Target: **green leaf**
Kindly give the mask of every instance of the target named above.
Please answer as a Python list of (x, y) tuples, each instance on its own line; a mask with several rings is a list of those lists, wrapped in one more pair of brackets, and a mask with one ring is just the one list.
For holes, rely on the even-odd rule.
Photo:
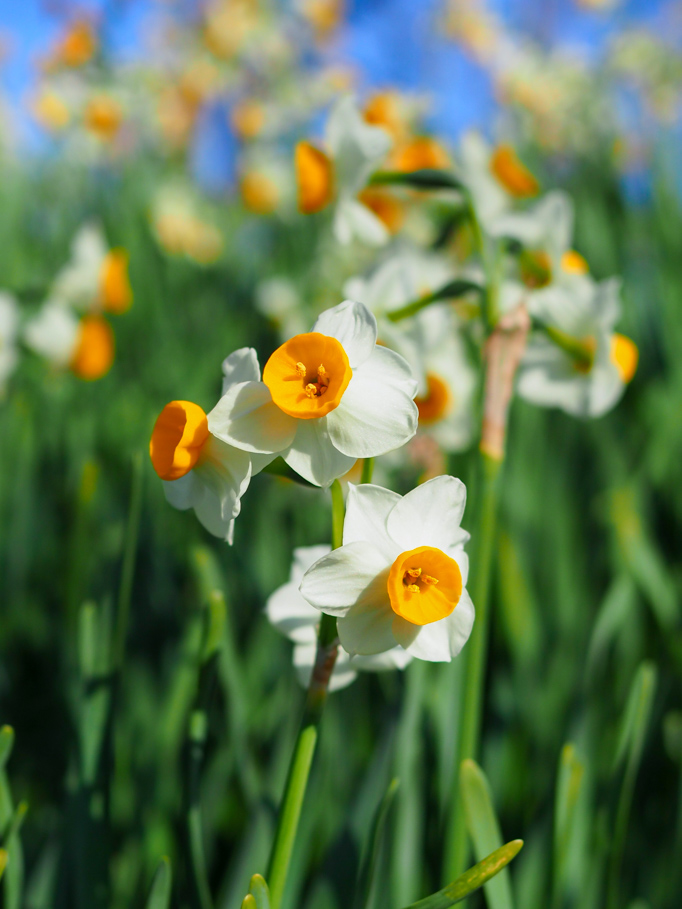
[(584, 767), (578, 758), (573, 744), (568, 743), (563, 746), (560, 759), (555, 801), (554, 838), (554, 865), (555, 891), (560, 892), (564, 877), (570, 844), (575, 822), (577, 804), (584, 772)]
[(257, 904), (255, 899), (252, 894), (247, 894), (244, 898), (241, 904), (241, 909), (257, 909)]
[(630, 619), (637, 604), (637, 594), (635, 585), (630, 575), (622, 574), (613, 580), (600, 607), (593, 629), (588, 649), (586, 664), (586, 676), (591, 677), (599, 662), (604, 658), (607, 648), (617, 635), (626, 622)]
[(613, 767), (614, 773), (619, 768), (627, 753), (629, 762), (633, 760), (638, 764), (640, 759), (649, 718), (655, 689), (657, 672), (654, 664), (646, 660), (639, 666), (633, 682), (621, 725), (620, 734)]
[(467, 279), (456, 279), (445, 284), (431, 294), (427, 294), (396, 309), (386, 313), (386, 318), (392, 322), (397, 322), (414, 315), (424, 308), (432, 304), (446, 300), (456, 299), (472, 292), (483, 294), (484, 288), (480, 285)]
[(225, 598), (221, 590), (215, 589), (209, 594), (202, 658), (202, 663), (207, 663), (213, 655), (217, 653), (222, 647), (225, 639), (226, 607)]
[(368, 905), (372, 890), (379, 858), (384, 838), (387, 818), (399, 785), (399, 780), (395, 777), (390, 783), (376, 811), (370, 835), (361, 861), (355, 895), (354, 904), (359, 909)]
[(13, 747), (15, 735), (13, 728), (8, 725), (4, 725), (0, 730), (0, 770), (5, 766), (11, 754)]
[(523, 840), (514, 840), (496, 850), (459, 877), (450, 885), (426, 898), (410, 905), (405, 909), (446, 909), (464, 899), (484, 885), (489, 888), (492, 879), (500, 873), (515, 857), (523, 846)]
[(419, 189), (462, 189), (462, 183), (449, 171), (437, 169), (421, 169), (409, 172), (395, 171), (380, 171), (373, 174), (369, 182), (371, 186), (392, 185), (401, 185)]
[[(462, 762), (460, 770), (460, 785), (467, 825), (474, 847), (474, 853), (479, 860), (496, 850), (503, 844), (498, 822), (493, 806), (490, 788), (485, 774), (476, 762), (471, 759), (467, 759)], [(509, 875), (505, 871), (486, 884), (486, 899), (490, 909), (513, 909), (513, 903)]]
[(7, 866), (9, 856), (7, 850), (3, 848), (0, 848), (0, 879), (2, 879), (5, 869)]
[(157, 867), (152, 883), (149, 896), (146, 905), (146, 909), (168, 909), (170, 904), (172, 885), (172, 871), (169, 857), (164, 856)]
[(270, 909), (270, 905), (269, 890), (266, 882), (263, 876), (259, 874), (254, 874), (251, 878), (249, 888), (249, 895), (253, 900), (252, 909)]

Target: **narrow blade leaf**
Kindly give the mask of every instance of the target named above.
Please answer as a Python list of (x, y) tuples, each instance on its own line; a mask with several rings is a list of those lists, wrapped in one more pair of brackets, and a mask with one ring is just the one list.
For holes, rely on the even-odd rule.
[(155, 873), (150, 892), (146, 905), (146, 909), (168, 909), (170, 903), (172, 884), (172, 875), (171, 866), (169, 858), (164, 856), (161, 860)]

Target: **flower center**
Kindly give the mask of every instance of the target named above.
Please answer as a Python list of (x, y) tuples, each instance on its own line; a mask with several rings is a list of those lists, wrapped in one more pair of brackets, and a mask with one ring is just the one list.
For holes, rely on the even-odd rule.
[(636, 371), (638, 363), (639, 354), (637, 346), (632, 340), (621, 334), (615, 333), (611, 338), (610, 358), (618, 370), (621, 380), (626, 384), (630, 382)]
[(125, 312), (130, 306), (132, 302), (132, 292), (128, 275), (128, 253), (123, 249), (112, 249), (107, 254), (102, 264), (100, 275), (100, 284), (103, 308), (107, 311), (118, 314)]
[(334, 166), (330, 158), (323, 152), (307, 142), (298, 142), (295, 151), (295, 166), (298, 194), (298, 207), (301, 212), (307, 214), (316, 212), (327, 206), (332, 200), (334, 193)]
[(87, 380), (94, 380), (98, 379), (108, 372), (113, 362), (115, 345), (113, 332), (108, 322), (100, 316), (93, 315), (83, 317), (79, 324), (76, 346), (69, 365), (72, 371), (80, 378)]
[(166, 405), (157, 419), (153, 429), (150, 444), (150, 457), (155, 471), (161, 479), (170, 481), (179, 479), (191, 471), (198, 461), (203, 446), (209, 436), (207, 417), (202, 408), (192, 402), (184, 401), (173, 401)]
[(490, 163), (490, 168), (493, 174), (509, 193), (516, 198), (528, 198), (537, 195), (539, 188), (538, 182), (534, 175), (523, 165), (510, 145), (503, 144), (497, 147), (493, 153)]
[(423, 625), (438, 621), (451, 614), (459, 601), (462, 591), (462, 579), (459, 567), (453, 559), (437, 548), (424, 546), (402, 553), (394, 562), (388, 575), (387, 586), (391, 607), (395, 613), (415, 625)]
[(339, 340), (316, 332), (294, 336), (274, 352), (263, 369), (263, 381), (270, 390), (274, 403), (287, 414), (300, 419), (318, 418), (326, 415), (338, 406), (352, 376), (352, 371), (345, 351)]
[(449, 387), (437, 374), (427, 373), (427, 389), (424, 396), (418, 396), (415, 400), (419, 414), (419, 422), (423, 424), (432, 424), (443, 418), (452, 409), (453, 399)]

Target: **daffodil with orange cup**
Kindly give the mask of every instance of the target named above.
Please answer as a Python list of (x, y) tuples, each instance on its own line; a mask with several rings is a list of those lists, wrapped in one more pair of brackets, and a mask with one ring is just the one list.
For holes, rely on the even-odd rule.
[(27, 346), (50, 363), (57, 370), (69, 369), (81, 379), (92, 381), (101, 378), (109, 371), (113, 363), (115, 351), (114, 334), (107, 320), (98, 314), (87, 314), (79, 318), (60, 301), (51, 300), (45, 303), (40, 312), (25, 325), (23, 340)]
[(457, 656), (468, 639), (474, 622), (474, 606), (466, 589), (469, 562), (463, 547), (470, 535), (460, 527), (466, 500), (466, 490), (461, 480), (448, 476), (440, 476), (421, 485), (403, 497), (379, 486), (369, 485), (351, 486), (348, 496), (342, 546), (319, 559), (304, 575), (300, 589), (304, 598), (320, 611), (337, 617), (338, 634), (342, 645), (350, 654), (380, 654), (399, 646), (414, 658), (430, 661), (448, 661)]
[(534, 404), (560, 408), (578, 417), (600, 417), (617, 403), (636, 371), (638, 360), (638, 349), (633, 341), (614, 330), (620, 315), (620, 281), (614, 278), (598, 282), (585, 275), (583, 280), (573, 288), (552, 287), (533, 295), (531, 311), (537, 327), (531, 336), (519, 370), (517, 385), (519, 395)]
[(70, 261), (59, 271), (52, 288), (52, 295), (81, 311), (100, 310), (114, 314), (120, 314), (128, 310), (132, 303), (133, 296), (128, 273), (128, 252), (122, 248), (109, 248), (99, 225), (92, 223), (85, 223), (73, 238)]
[(334, 233), (339, 243), (348, 244), (354, 239), (372, 245), (384, 245), (390, 237), (389, 230), (378, 216), (359, 198), (371, 175), (380, 165), (391, 148), (392, 139), (384, 129), (368, 124), (363, 118), (352, 97), (346, 96), (338, 101), (328, 118), (323, 149), (308, 141), (298, 142), (294, 155), (299, 208), (302, 213), (309, 214), (319, 211), (334, 203)]
[[(252, 476), (272, 460), (272, 456), (253, 455), (229, 445), (212, 434), (209, 428), (210, 413), (206, 414), (200, 406), (191, 401), (175, 400), (166, 405), (158, 416), (152, 432), (149, 451), (154, 470), (164, 482), (164, 493), (170, 504), (181, 510), (193, 509), (200, 522), (212, 534), (233, 543), (235, 519), (241, 511), (241, 498), (248, 487)], [(233, 352), (223, 363), (223, 389), (228, 391), (232, 384), (260, 377), (260, 373), (255, 352), (249, 347)]]
[(255, 453), (279, 454), (293, 470), (315, 485), (327, 486), (350, 469), (357, 458), (374, 457), (400, 447), (413, 437), (417, 428), (417, 408), (413, 401), (417, 386), (407, 362), (396, 353), (377, 344), (377, 326), (375, 317), (360, 303), (346, 301), (321, 314), (310, 332), (294, 336), (273, 353), (264, 367), (262, 381), (239, 382), (228, 389), (209, 416), (209, 430), (228, 444)]
[[(319, 611), (312, 607), (300, 593), (299, 587), (306, 570), (331, 551), (330, 545), (319, 545), (294, 549), (289, 581), (278, 588), (271, 594), (266, 603), (266, 615), (271, 623), (294, 643), (293, 661), (300, 683), (307, 687), (315, 663), (318, 628), (321, 616)], [(404, 669), (412, 657), (398, 645), (391, 650), (376, 655), (352, 657), (340, 646), (328, 688), (332, 691), (346, 687), (356, 679), (358, 671), (378, 672), (393, 669)]]

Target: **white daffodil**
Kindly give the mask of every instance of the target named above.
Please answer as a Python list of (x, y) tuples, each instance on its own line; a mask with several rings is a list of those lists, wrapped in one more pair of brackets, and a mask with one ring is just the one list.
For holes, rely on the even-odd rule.
[(13, 295), (6, 292), (0, 292), (0, 394), (4, 393), (7, 380), (18, 364), (19, 355), (16, 345), (19, 319), (17, 302)]
[(307, 142), (298, 142), (295, 153), (295, 163), (298, 191), (299, 210), (307, 214), (321, 210), (335, 200), (334, 233), (340, 243), (347, 244), (354, 239), (373, 245), (384, 245), (391, 235), (379, 217), (358, 199), (358, 195), (365, 187), (372, 172), (377, 169), (391, 148), (392, 140), (388, 133), (379, 127), (369, 125), (363, 118), (352, 97), (346, 96), (338, 101), (328, 119), (325, 132), (326, 152)]
[(51, 295), (81, 311), (102, 310), (116, 314), (124, 313), (132, 304), (132, 292), (128, 277), (128, 253), (122, 248), (109, 249), (101, 229), (97, 224), (89, 223), (82, 226), (75, 236), (71, 248), (71, 260), (61, 270), (56, 277)]
[(463, 136), (460, 145), (459, 174), (472, 198), (477, 217), (482, 227), (489, 235), (497, 237), (510, 236), (508, 218), (517, 202), (537, 196), (539, 189), (538, 182), (531, 172), (522, 164), (511, 146), (502, 144), (493, 149), (479, 133), (470, 130)]
[(576, 416), (599, 417), (613, 407), (636, 371), (638, 356), (637, 346), (629, 339), (613, 331), (620, 315), (619, 280), (611, 279), (598, 283), (586, 276), (573, 288), (552, 287), (534, 295), (532, 315), (543, 327), (532, 334), (519, 370), (518, 379), (518, 393), (528, 401), (543, 406), (558, 407)]
[[(294, 643), (293, 662), (301, 684), (307, 687), (315, 660), (317, 644), (317, 630), (320, 619), (320, 612), (309, 604), (300, 593), (299, 587), (305, 573), (313, 564), (332, 550), (328, 545), (295, 548), (289, 581), (273, 592), (266, 604), (266, 613), (270, 622)], [(383, 671), (391, 669), (404, 669), (412, 657), (398, 645), (387, 652), (370, 656), (351, 656), (340, 645), (328, 690), (337, 690), (351, 684), (357, 676), (358, 671)]]
[(449, 661), (458, 654), (470, 635), (474, 619), (474, 607), (465, 587), (468, 571), (468, 559), (463, 547), (470, 535), (459, 526), (467, 498), (464, 483), (452, 477), (440, 476), (425, 483), (403, 497), (381, 487), (371, 485), (351, 486), (348, 497), (342, 546), (317, 561), (304, 575), (300, 590), (307, 601), (321, 611), (338, 617), (338, 631), (341, 643), (350, 654), (378, 654), (400, 646), (415, 658), (431, 661)]
[(347, 473), (357, 458), (374, 457), (396, 449), (413, 437), (417, 429), (418, 411), (413, 399), (418, 387), (405, 360), (393, 351), (378, 345), (376, 319), (363, 304), (346, 301), (320, 315), (311, 332), (294, 336), (275, 351), (265, 365), (262, 380), (239, 381), (228, 390), (209, 416), (209, 430), (216, 436), (231, 445), (255, 453), (278, 454), (300, 475), (315, 485), (325, 486)]
[(50, 363), (57, 370), (69, 369), (81, 379), (94, 380), (106, 374), (111, 367), (114, 359), (115, 345), (113, 332), (108, 322), (99, 314), (89, 314), (79, 318), (67, 307), (55, 300), (45, 302), (39, 314), (29, 321), (24, 330), (24, 340), (27, 346)]
[[(252, 476), (272, 460), (272, 456), (253, 455), (229, 445), (211, 433), (209, 426), (211, 413), (207, 414), (196, 404), (186, 401), (174, 401), (165, 406), (155, 423), (150, 442), (150, 457), (155, 471), (164, 482), (164, 493), (170, 504), (181, 510), (194, 509), (197, 518), (208, 531), (232, 544), (235, 520), (241, 510), (241, 498), (248, 487)], [(223, 361), (223, 393), (229, 391), (234, 384), (258, 380), (260, 372), (255, 350), (242, 347)]]
[(366, 304), (377, 315), (379, 336), (383, 342), (398, 352), (406, 359), (419, 383), (418, 395), (415, 401), (419, 412), (419, 429), (433, 437), (441, 448), (448, 451), (461, 451), (470, 443), (473, 429), (473, 398), (476, 386), (476, 374), (468, 359), (455, 314), (446, 303), (431, 305), (410, 318), (395, 323), (386, 318), (387, 314), (425, 295), (432, 293), (455, 278), (455, 273), (451, 264), (441, 256), (405, 248), (383, 264), (367, 279), (355, 278), (348, 282), (344, 289), (348, 295)]

